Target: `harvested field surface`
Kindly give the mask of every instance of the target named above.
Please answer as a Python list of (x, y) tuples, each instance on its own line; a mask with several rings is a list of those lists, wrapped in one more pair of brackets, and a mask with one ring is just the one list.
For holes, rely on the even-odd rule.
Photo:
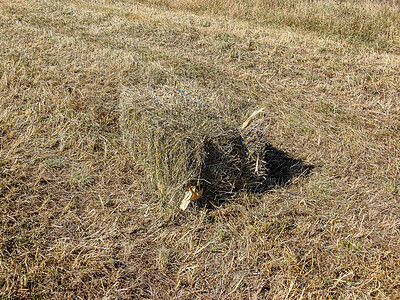
[[(127, 0), (0, 0), (0, 299), (400, 299), (400, 5), (398, 1), (197, 0)], [(120, 107), (121, 92), (132, 87), (151, 93), (164, 89), (173, 94), (180, 88), (197, 101), (230, 107), (231, 122), (237, 127), (254, 111), (264, 107), (263, 117), (267, 165), (275, 184), (261, 193), (238, 192), (225, 202), (209, 205), (194, 202), (184, 211), (179, 211), (179, 203), (165, 207), (148, 187), (144, 171), (135, 161), (124, 141)], [(309, 171), (289, 176), (293, 166), (310, 166)]]

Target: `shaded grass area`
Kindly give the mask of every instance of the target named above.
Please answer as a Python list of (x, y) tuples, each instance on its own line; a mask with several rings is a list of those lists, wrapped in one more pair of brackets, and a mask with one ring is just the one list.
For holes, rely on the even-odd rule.
[[(400, 108), (399, 55), (367, 45), (285, 28), (270, 27), (262, 21), (235, 20), (217, 15), (211, 17), (133, 2), (39, 1), (16, 1), (0, 3), (0, 296), (12, 298), (170, 298), (318, 298), (397, 298), (399, 294), (399, 152)], [(143, 178), (121, 140), (118, 103), (122, 87), (130, 84), (151, 90), (153, 86), (166, 85), (184, 89), (199, 98), (215, 99), (236, 108), (232, 111), (233, 122), (240, 123), (248, 110), (265, 107), (267, 140), (277, 152), (316, 166), (308, 177), (292, 177), (289, 184), (258, 195), (242, 194), (216, 208), (194, 207), (184, 213), (165, 212), (144, 187)]]

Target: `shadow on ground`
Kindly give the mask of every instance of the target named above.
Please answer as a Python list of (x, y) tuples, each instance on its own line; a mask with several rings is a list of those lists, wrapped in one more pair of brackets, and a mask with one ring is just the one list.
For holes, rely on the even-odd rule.
[(308, 176), (314, 167), (313, 165), (307, 165), (302, 162), (302, 160), (291, 157), (283, 151), (278, 149), (267, 143), (266, 143), (264, 151), (265, 152), (264, 159), (263, 159), (266, 163), (267, 170), (265, 175), (257, 179), (259, 184), (249, 190), (250, 192), (257, 193), (264, 192), (270, 189), (280, 186), (284, 186), (290, 183), (293, 178), (301, 176)]
[(228, 201), (234, 200), (235, 197), (239, 192), (244, 191), (251, 194), (261, 194), (278, 187), (284, 187), (288, 185), (296, 178), (303, 176), (308, 176), (315, 166), (304, 164), (302, 160), (294, 158), (287, 153), (274, 147), (268, 143), (266, 143), (262, 152), (264, 156), (259, 160), (263, 162), (262, 170), (261, 174), (255, 174), (254, 170), (245, 170), (252, 175), (242, 176), (241, 179), (241, 183), (236, 185), (240, 187), (235, 189), (228, 193), (224, 194), (206, 193), (197, 204), (199, 207), (214, 208), (219, 206)]

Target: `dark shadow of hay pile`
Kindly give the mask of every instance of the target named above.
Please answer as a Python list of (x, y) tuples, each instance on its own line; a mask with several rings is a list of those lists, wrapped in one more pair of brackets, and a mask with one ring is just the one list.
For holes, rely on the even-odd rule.
[[(157, 195), (159, 201), (172, 206), (177, 206), (183, 198), (188, 186), (195, 186), (204, 190), (201, 202), (219, 202), (238, 191), (245, 190), (256, 192), (261, 192), (275, 185), (287, 182), (296, 172), (288, 171), (281, 177), (276, 175), (277, 169), (285, 170), (284, 166), (300, 164), (300, 160), (294, 163), (279, 158), (269, 145), (266, 146), (264, 135), (265, 124), (260, 120), (255, 121), (249, 126), (244, 129), (237, 129), (230, 121), (230, 117), (205, 107), (190, 97), (174, 91), (161, 91), (158, 96), (154, 91), (151, 95), (135, 89), (127, 89), (121, 94), (120, 107), (121, 111), (120, 125), (125, 143), (136, 162), (144, 173), (149, 191)], [(279, 157), (284, 157), (282, 152)]]

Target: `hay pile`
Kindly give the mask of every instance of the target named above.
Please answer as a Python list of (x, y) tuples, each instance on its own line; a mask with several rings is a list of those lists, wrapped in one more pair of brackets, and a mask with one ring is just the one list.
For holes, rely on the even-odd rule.
[[(121, 113), (120, 120), (120, 125), (123, 135), (124, 141), (136, 162), (144, 172), (148, 187), (163, 202), (175, 206), (181, 202), (188, 190), (195, 187), (202, 199), (215, 200), (231, 195), (236, 191), (246, 188), (249, 182), (256, 182), (260, 174), (255, 174), (255, 165), (259, 164), (257, 172), (262, 172), (261, 160), (256, 161), (260, 155), (254, 147), (247, 147), (241, 131), (228, 122), (228, 118), (219, 112), (207, 107), (188, 96), (173, 90), (148, 93), (133, 89), (125, 89), (121, 95), (120, 104)], [(247, 137), (250, 137), (249, 131), (247, 128)]]

